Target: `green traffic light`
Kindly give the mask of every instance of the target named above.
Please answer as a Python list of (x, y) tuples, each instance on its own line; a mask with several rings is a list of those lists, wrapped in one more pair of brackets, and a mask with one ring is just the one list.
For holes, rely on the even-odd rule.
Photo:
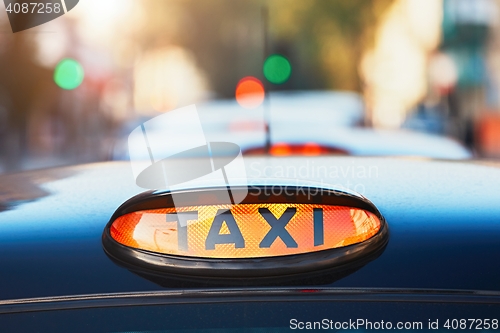
[(67, 58), (60, 61), (57, 65), (54, 72), (54, 80), (57, 85), (61, 88), (67, 90), (71, 90), (76, 88), (82, 83), (84, 76), (84, 71), (82, 65), (74, 59)]
[(265, 61), (263, 67), (263, 72), (266, 79), (272, 83), (276, 84), (280, 84), (286, 82), (289, 78), (291, 74), (291, 69), (292, 71), (291, 65), (287, 58), (281, 55), (276, 54), (268, 57)]

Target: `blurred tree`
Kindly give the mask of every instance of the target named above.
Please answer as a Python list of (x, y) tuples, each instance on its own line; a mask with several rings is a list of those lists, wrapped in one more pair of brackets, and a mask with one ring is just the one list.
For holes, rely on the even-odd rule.
[[(383, 0), (367, 1), (361, 0), (339, 1), (327, 1), (321, 0), (299, 1), (274, 0), (270, 2), (270, 19), (273, 38), (284, 41), (290, 45), (299, 59), (297, 63), (304, 67), (298, 69), (295, 86), (304, 81), (315, 88), (322, 88), (360, 91), (362, 88), (358, 73), (358, 68), (363, 51), (372, 45), (374, 37), (374, 29), (378, 18), (394, 0)], [(316, 82), (307, 82), (312, 80)]]
[[(221, 97), (233, 97), (237, 81), (248, 74), (263, 79), (262, 66), (265, 56), (265, 33), (269, 42), (267, 49), (268, 53), (281, 53), (289, 58), (293, 67), (291, 79), (282, 86), (273, 86), (273, 89), (339, 89), (360, 91), (362, 88), (358, 73), (358, 65), (364, 48), (369, 47), (373, 38), (373, 30), (378, 18), (393, 0), (351, 0), (347, 1), (331, 0), (270, 0), (266, 1), (244, 0), (235, 1), (229, 0), (201, 1), (197, 0), (145, 1), (145, 12), (147, 19), (147, 26), (140, 30), (138, 41), (145, 49), (167, 44), (176, 44), (192, 51), (196, 57), (198, 63), (207, 73), (214, 91)], [(263, 13), (263, 8), (267, 8), (267, 21)]]

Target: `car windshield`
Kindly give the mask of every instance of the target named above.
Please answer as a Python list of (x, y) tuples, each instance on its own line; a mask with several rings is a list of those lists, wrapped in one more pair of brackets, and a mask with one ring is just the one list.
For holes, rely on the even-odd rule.
[[(129, 136), (133, 129), (148, 120), (195, 103), (206, 138), (212, 141), (226, 141), (238, 144), (244, 154), (281, 156), (294, 155), (414, 156), (447, 159), (496, 158), (500, 157), (500, 118), (499, 105), (500, 68), (498, 64), (500, 7), (496, 1), (420, 0), (329, 1), (271, 0), (150, 1), (146, 0), (68, 0), (58, 3), (26, 5), (15, 1), (5, 1), (0, 21), (0, 173), (79, 163), (129, 159), (129, 150), (135, 139)], [(170, 133), (174, 142), (192, 140), (192, 134), (187, 127), (179, 126)], [(166, 129), (154, 126), (147, 132), (152, 137)]]

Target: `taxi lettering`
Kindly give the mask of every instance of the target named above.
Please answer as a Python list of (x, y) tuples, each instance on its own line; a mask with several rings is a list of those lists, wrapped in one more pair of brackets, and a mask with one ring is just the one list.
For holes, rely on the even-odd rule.
[[(215, 250), (217, 244), (233, 244), (235, 248), (245, 248), (245, 240), (233, 214), (230, 210), (224, 209), (219, 209), (216, 214), (211, 224), (205, 243), (205, 250)], [(296, 207), (288, 207), (280, 217), (276, 217), (268, 208), (259, 208), (258, 212), (271, 228), (264, 236), (259, 244), (259, 248), (270, 248), (278, 238), (284, 243), (287, 248), (297, 248), (298, 244), (286, 228), (288, 224), (297, 213)], [(184, 251), (188, 251), (188, 230), (187, 226), (189, 221), (198, 221), (198, 211), (186, 211), (166, 214), (166, 218), (167, 222), (177, 222), (177, 231), (178, 249)], [(318, 246), (323, 245), (324, 241), (323, 218), (323, 209), (319, 208), (313, 209), (314, 242), (314, 246)], [(228, 233), (221, 233), (224, 223), (227, 228)]]
[[(206, 250), (215, 250), (215, 244), (234, 244), (236, 248), (245, 248), (245, 242), (242, 235), (240, 230), (232, 214), (229, 210), (219, 210), (216, 215), (212, 223), (208, 236), (206, 240), (205, 245)], [(230, 234), (221, 234), (220, 231), (223, 227), (223, 223), (226, 224)]]
[(288, 248), (297, 248), (298, 246), (296, 242), (288, 232), (285, 227), (291, 219), (296, 213), (296, 208), (289, 207), (285, 211), (281, 217), (277, 218), (270, 212), (268, 208), (259, 208), (259, 212), (266, 221), (271, 227), (271, 228), (267, 234), (261, 242), (259, 246), (261, 248), (269, 248), (279, 236)]

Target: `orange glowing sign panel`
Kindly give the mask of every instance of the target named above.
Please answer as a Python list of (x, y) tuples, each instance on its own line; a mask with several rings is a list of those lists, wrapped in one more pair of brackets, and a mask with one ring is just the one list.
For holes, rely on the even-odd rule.
[(342, 247), (364, 241), (375, 235), (381, 227), (380, 221), (376, 215), (363, 209), (340, 206), (309, 204), (270, 204), (211, 205), (145, 210), (131, 213), (118, 217), (112, 224), (110, 229), (111, 237), (117, 242), (130, 247), (164, 254), (208, 258), (253, 258), (279, 256), (306, 253)]

